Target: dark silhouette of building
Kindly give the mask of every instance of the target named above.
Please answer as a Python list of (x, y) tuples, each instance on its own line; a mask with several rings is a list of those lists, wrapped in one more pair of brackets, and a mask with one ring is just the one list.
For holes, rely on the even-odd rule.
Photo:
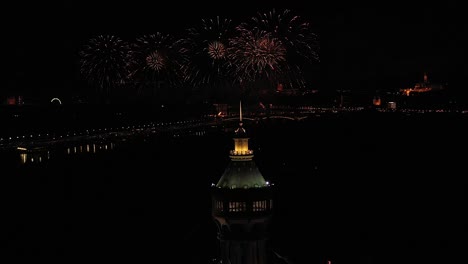
[(247, 135), (242, 122), (242, 110), (240, 110), (240, 120), (239, 127), (235, 130), (234, 141), (234, 149), (229, 152), (231, 160), (218, 182), (212, 189), (212, 215), (218, 228), (218, 238), (220, 245), (220, 255), (222, 263), (231, 264), (260, 264), (272, 262), (268, 248), (268, 227), (272, 215), (273, 201), (273, 187), (266, 181), (253, 160), (254, 154), (249, 148)]

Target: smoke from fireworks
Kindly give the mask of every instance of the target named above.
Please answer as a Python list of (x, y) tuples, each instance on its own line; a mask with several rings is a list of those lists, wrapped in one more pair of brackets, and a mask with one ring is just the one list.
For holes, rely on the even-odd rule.
[(127, 43), (118, 37), (111, 35), (101, 35), (97, 37), (90, 39), (83, 49), (79, 52), (80, 58), (80, 71), (89, 82), (97, 87), (100, 92), (107, 94), (111, 93), (111, 89), (123, 84), (128, 76), (128, 66), (130, 58), (130, 49)]

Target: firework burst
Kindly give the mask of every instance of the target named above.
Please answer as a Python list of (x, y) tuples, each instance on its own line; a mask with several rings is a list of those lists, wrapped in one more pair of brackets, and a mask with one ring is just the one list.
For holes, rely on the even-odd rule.
[(88, 81), (100, 90), (98, 91), (107, 95), (111, 92), (111, 89), (115, 88), (125, 83), (129, 74), (130, 50), (128, 43), (118, 37), (111, 35), (101, 35), (97, 37), (90, 39), (83, 49), (79, 52), (80, 58), (80, 71)]
[(146, 57), (146, 64), (149, 68), (154, 70), (155, 71), (160, 71), (164, 68), (166, 64), (166, 60), (164, 56), (158, 51), (157, 50), (152, 52)]
[(280, 40), (285, 46), (288, 52), (288, 56), (293, 56), (295, 57), (290, 59), (304, 59), (311, 63), (319, 60), (318, 51), (319, 48), (317, 35), (312, 30), (309, 22), (305, 21), (302, 17), (293, 14), (290, 10), (286, 9), (282, 11), (277, 11), (273, 9), (268, 12), (262, 13), (257, 13), (257, 16), (253, 17), (250, 22), (241, 24), (240, 28), (245, 28), (249, 30), (256, 30), (270, 33), (274, 37)]
[(209, 93), (213, 93), (215, 89), (219, 91), (228, 86), (233, 82), (230, 73), (231, 65), (228, 56), (228, 47), (230, 37), (235, 33), (234, 28), (231, 24), (231, 20), (218, 17), (212, 19), (202, 19), (201, 25), (188, 29), (187, 33), (187, 37), (180, 40), (181, 48), (180, 52), (188, 58), (188, 63), (184, 65), (183, 69), (185, 74), (185, 80), (188, 84), (196, 89), (200, 89)]
[(208, 55), (214, 60), (220, 60), (224, 58), (226, 58), (226, 48), (224, 44), (222, 42), (218, 41), (214, 41), (208, 44)]
[(319, 62), (318, 51), (319, 48), (317, 35), (312, 30), (309, 23), (304, 20), (299, 16), (295, 15), (289, 10), (278, 12), (273, 8), (270, 12), (258, 13), (248, 21), (240, 24), (236, 29), (243, 34), (246, 32), (256, 32), (256, 34), (268, 34), (282, 44), (285, 50), (285, 57), (286, 63), (282, 64), (281, 75), (276, 74), (277, 79), (282, 81), (282, 83), (291, 88), (305, 88), (305, 81), (301, 69), (315, 62)]
[(286, 61), (286, 50), (282, 43), (277, 39), (273, 37), (268, 33), (247, 31), (243, 31), (240, 35), (231, 39), (229, 55), (233, 63), (236, 67), (238, 75), (241, 79), (249, 79), (253, 80), (262, 76), (273, 77), (273, 74), (281, 72), (283, 65)]
[(176, 85), (179, 79), (180, 70), (183, 59), (179, 54), (175, 45), (176, 41), (171, 35), (158, 32), (155, 34), (144, 35), (136, 39), (132, 46), (132, 56), (131, 75), (140, 90), (146, 87), (149, 89), (153, 89), (154, 84), (158, 82), (166, 82), (172, 85)]
[(132, 47), (135, 66), (140, 70), (147, 70), (151, 71), (160, 72), (164, 70), (168, 67), (168, 58), (171, 54), (172, 45), (174, 42), (173, 38), (168, 34), (164, 34), (159, 32), (155, 34), (144, 35), (136, 39), (135, 43), (133, 43)]

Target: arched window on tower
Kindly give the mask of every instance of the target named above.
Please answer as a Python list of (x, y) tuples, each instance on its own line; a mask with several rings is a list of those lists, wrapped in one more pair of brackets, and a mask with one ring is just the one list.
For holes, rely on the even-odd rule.
[(231, 201), (230, 203), (229, 201), (229, 212), (239, 212), (246, 211), (246, 202), (235, 202)]
[(254, 201), (253, 204), (252, 210), (255, 212), (261, 211), (265, 211), (267, 208), (266, 202), (268, 201), (264, 200), (262, 201)]
[(220, 211), (223, 211), (223, 201), (216, 201), (216, 209)]

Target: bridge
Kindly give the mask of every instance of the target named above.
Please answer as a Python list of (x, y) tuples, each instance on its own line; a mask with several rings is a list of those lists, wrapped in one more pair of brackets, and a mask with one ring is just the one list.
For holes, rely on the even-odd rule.
[[(15, 149), (18, 147), (25, 147), (29, 148), (37, 146), (66, 145), (75, 142), (83, 142), (97, 139), (102, 140), (121, 138), (126, 138), (146, 134), (187, 134), (196, 133), (205, 129), (215, 127), (221, 125), (234, 126), (239, 121), (240, 117), (238, 113), (234, 113), (230, 115), (225, 116), (219, 115), (210, 116), (206, 115), (196, 118), (183, 120), (161, 121), (150, 121), (132, 124), (126, 124), (122, 126), (117, 125), (109, 127), (81, 128), (77, 128), (66, 131), (50, 131), (22, 133), (7, 135), (0, 135), (0, 150), (11, 149)], [(259, 122), (267, 122), (272, 120), (299, 121), (307, 119), (314, 116), (320, 115), (320, 113), (335, 112), (335, 109), (330, 109), (306, 107), (295, 108), (287, 107), (271, 109), (267, 112), (245, 112), (242, 117), (242, 121)]]
[[(308, 115), (301, 115), (297, 116), (291, 115), (272, 115), (268, 116), (262, 115), (258, 116), (253, 115), (249, 116), (243, 116), (242, 118), (243, 120), (256, 121), (272, 119), (279, 119), (295, 121), (299, 121), (308, 118)], [(232, 116), (221, 118), (222, 121), (238, 121), (240, 117), (239, 115), (232, 115)]]

